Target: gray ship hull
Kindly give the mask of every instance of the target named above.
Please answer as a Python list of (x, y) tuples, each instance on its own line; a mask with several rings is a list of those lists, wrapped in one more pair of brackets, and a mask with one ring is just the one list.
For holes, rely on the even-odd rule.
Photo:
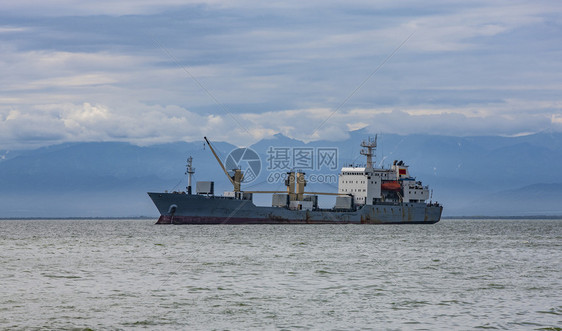
[(228, 197), (222, 197), (173, 193), (149, 193), (150, 197), (161, 214), (157, 224), (433, 224), (440, 220), (443, 206), (423, 203), (384, 203), (373, 205), (366, 205), (352, 211), (327, 209), (313, 210), (290, 210), (286, 208), (255, 206), (251, 200), (241, 200)]

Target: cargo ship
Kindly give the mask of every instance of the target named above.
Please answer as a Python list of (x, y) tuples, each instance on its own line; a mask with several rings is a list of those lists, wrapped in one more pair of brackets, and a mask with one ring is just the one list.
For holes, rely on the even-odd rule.
[[(389, 169), (373, 167), (373, 156), (378, 141), (376, 137), (362, 141), (360, 154), (366, 156), (366, 163), (364, 167), (354, 166), (342, 167), (338, 177), (338, 192), (306, 192), (305, 172), (293, 171), (288, 172), (285, 181), (286, 191), (245, 191), (241, 188), (244, 177), (242, 170), (233, 168), (229, 174), (206, 136), (205, 141), (233, 186), (233, 190), (225, 192), (222, 196), (215, 195), (213, 181), (197, 181), (195, 193), (192, 192), (192, 176), (195, 172), (190, 157), (187, 165), (188, 185), (185, 192), (147, 192), (161, 214), (156, 224), (434, 224), (440, 220), (443, 208), (439, 203), (430, 201), (430, 189), (409, 174), (409, 167), (402, 161), (395, 160)], [(253, 203), (253, 194), (272, 194), (272, 206), (258, 206)], [(335, 195), (335, 205), (331, 208), (320, 208), (318, 202), (319, 195)]]

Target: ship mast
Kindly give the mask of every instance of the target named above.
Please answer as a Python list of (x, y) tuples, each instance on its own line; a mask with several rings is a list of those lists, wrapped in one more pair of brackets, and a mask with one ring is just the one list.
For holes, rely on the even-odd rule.
[(372, 158), (374, 154), (373, 150), (376, 149), (377, 143), (377, 136), (376, 134), (374, 140), (370, 137), (362, 142), (361, 145), (363, 148), (360, 152), (361, 155), (365, 155), (367, 158), (366, 169), (372, 169), (373, 167)]
[(195, 168), (192, 167), (192, 160), (193, 160), (191, 156), (188, 157), (187, 162), (186, 168), (187, 166), (186, 174), (188, 175), (188, 179), (187, 194), (191, 195), (192, 193), (192, 176), (195, 172)]

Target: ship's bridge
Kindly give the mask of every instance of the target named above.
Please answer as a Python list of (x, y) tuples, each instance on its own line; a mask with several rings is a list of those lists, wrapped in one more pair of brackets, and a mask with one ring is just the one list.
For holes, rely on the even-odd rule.
[(381, 197), (381, 182), (382, 178), (381, 174), (376, 171), (372, 168), (358, 167), (343, 167), (339, 175), (338, 186), (338, 193), (343, 194), (349, 194), (353, 196), (353, 202), (355, 205), (374, 204), (372, 203)]
[(342, 195), (350, 195), (353, 199), (341, 197), (340, 200), (348, 199), (350, 204), (359, 205), (371, 205), (380, 202), (423, 202), (429, 198), (429, 189), (414, 178), (410, 176), (409, 170), (409, 166), (402, 161), (395, 160), (390, 169), (380, 168), (375, 168), (372, 158), (376, 147), (376, 136), (374, 140), (370, 139), (360, 145), (365, 148), (361, 151), (361, 154), (367, 156), (367, 162), (365, 167), (357, 167), (351, 166), (341, 168), (338, 183), (338, 193)]

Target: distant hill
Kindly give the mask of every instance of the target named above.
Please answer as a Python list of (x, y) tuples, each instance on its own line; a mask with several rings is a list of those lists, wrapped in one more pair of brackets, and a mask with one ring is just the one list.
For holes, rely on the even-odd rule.
[[(498, 192), (478, 197), (472, 200), (472, 206), (480, 206), (478, 207), (486, 213), (481, 215), (495, 216), (512, 215), (524, 216), (545, 215), (562, 215), (562, 183), (551, 183), (549, 184), (541, 183), (525, 186), (517, 189)], [(477, 215), (474, 208), (469, 206), (465, 208), (457, 210), (457, 215)]]
[[(215, 180), (217, 193), (230, 189), (230, 185), (210, 151), (201, 141), (188, 143), (180, 142), (142, 147), (124, 143), (108, 142), (70, 143), (24, 151), (0, 151), (0, 217), (47, 217), (156, 216), (157, 212), (146, 195), (146, 191), (182, 190), (186, 187), (185, 165), (187, 156), (193, 156), (197, 180)], [(455, 137), (428, 135), (379, 135), (376, 162), (388, 166), (395, 160), (404, 160), (410, 167), (411, 173), (433, 189), (433, 199), (445, 204), (445, 215), (550, 215), (562, 212), (557, 205), (561, 205), (562, 161), (562, 133), (540, 133), (521, 137)], [(338, 169), (343, 165), (364, 163), (364, 157), (359, 155), (361, 141), (369, 136), (368, 131), (358, 130), (349, 133), (349, 138), (343, 141), (316, 141), (307, 143), (278, 134), (249, 146), (260, 155), (262, 166), (259, 177), (244, 187), (256, 190), (279, 190), (284, 188), (281, 180), (272, 183), (273, 174), (287, 171), (282, 169), (269, 169), (273, 149), (284, 148), (291, 151), (297, 148), (336, 148), (338, 154), (336, 170), (326, 168), (306, 170), (307, 175), (327, 175), (337, 179)], [(309, 190), (334, 192), (337, 188), (337, 182), (309, 182)], [(213, 142), (222, 160), (237, 146), (222, 142)], [(269, 196), (255, 196), (258, 204), (270, 203)], [(323, 204), (328, 208), (334, 199), (325, 198)]]

